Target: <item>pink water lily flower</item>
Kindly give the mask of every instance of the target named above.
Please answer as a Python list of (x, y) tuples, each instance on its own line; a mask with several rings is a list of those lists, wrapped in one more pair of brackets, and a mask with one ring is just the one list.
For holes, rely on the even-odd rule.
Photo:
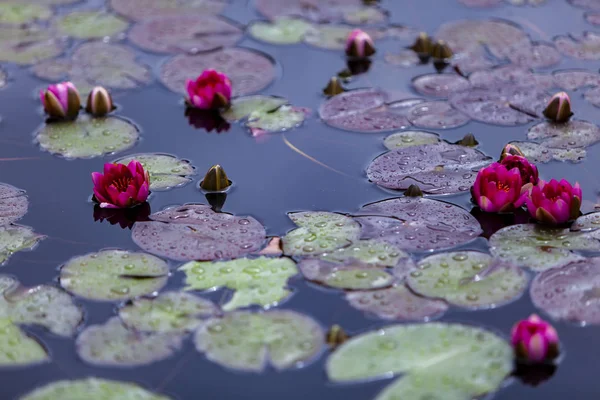
[(521, 207), (525, 200), (526, 193), (521, 194), (522, 184), (521, 173), (516, 167), (509, 170), (506, 166), (499, 163), (493, 163), (479, 171), (471, 191), (473, 199), (484, 212), (508, 212), (512, 211), (516, 208)]
[(372, 55), (376, 52), (375, 48), (374, 43), (370, 35), (360, 29), (354, 29), (349, 35), (347, 39), (346, 44), (345, 50), (347, 55), (351, 57), (362, 58), (370, 57)]
[(531, 363), (540, 363), (549, 361), (555, 359), (559, 354), (559, 338), (557, 332), (550, 324), (533, 313), (528, 319), (519, 321), (513, 326), (511, 334), (511, 341), (516, 355), (519, 360)]
[(104, 166), (104, 174), (97, 172), (92, 173), (94, 200), (99, 203), (101, 208), (127, 208), (145, 202), (149, 194), (149, 174), (137, 160), (132, 160), (128, 165), (113, 163), (106, 163)]
[(188, 104), (199, 109), (217, 109), (229, 106), (231, 98), (232, 86), (230, 79), (224, 74), (212, 69), (204, 70), (196, 80), (187, 80), (186, 84), (187, 96), (187, 100)]
[(59, 119), (72, 119), (76, 118), (81, 107), (81, 101), (79, 93), (74, 85), (70, 82), (65, 82), (51, 85), (45, 90), (40, 90), (40, 99), (44, 107), (45, 112), (52, 118)]
[(506, 155), (500, 163), (506, 167), (509, 170), (516, 168), (519, 170), (521, 177), (523, 188), (529, 189), (532, 185), (536, 185), (539, 179), (538, 170), (536, 166), (528, 161), (528, 159), (523, 156), (515, 155)]
[(543, 223), (554, 225), (564, 223), (575, 219), (579, 216), (582, 199), (582, 191), (578, 183), (573, 186), (566, 180), (557, 181), (553, 179), (548, 182), (540, 180), (537, 185), (532, 187), (528, 194), (526, 201), (527, 208), (532, 217)]

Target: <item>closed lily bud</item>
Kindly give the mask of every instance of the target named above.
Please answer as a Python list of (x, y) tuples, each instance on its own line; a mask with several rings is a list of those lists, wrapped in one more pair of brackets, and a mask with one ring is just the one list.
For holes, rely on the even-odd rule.
[(323, 89), (323, 93), (328, 96), (334, 96), (342, 93), (346, 91), (337, 77), (332, 77), (327, 86)]
[(336, 324), (329, 329), (326, 334), (326, 342), (330, 347), (334, 349), (345, 342), (349, 339), (349, 337), (342, 327)]
[(543, 112), (543, 115), (550, 120), (557, 123), (563, 123), (568, 121), (573, 114), (571, 111), (571, 106), (570, 99), (567, 93), (563, 92), (560, 92), (553, 95), (546, 108)]
[(412, 184), (405, 190), (404, 195), (408, 197), (423, 197), (423, 193), (419, 186), (414, 184)]
[(347, 39), (346, 46), (346, 54), (351, 57), (360, 58), (364, 58), (369, 57), (376, 52), (373, 40), (372, 39), (369, 34), (359, 29), (354, 29), (349, 35)]
[(511, 340), (515, 354), (519, 361), (536, 364), (541, 363), (548, 362), (558, 357), (559, 353), (559, 338), (557, 332), (550, 324), (533, 313), (528, 319), (519, 321), (512, 329), (511, 336)]
[(225, 191), (232, 183), (228, 178), (224, 170), (219, 164), (213, 166), (209, 169), (200, 185), (202, 189), (212, 192), (216, 192)]
[(434, 59), (439, 60), (446, 60), (452, 57), (453, 53), (449, 46), (448, 47), (447, 43), (441, 40), (439, 40), (434, 44), (433, 45), (431, 51), (431, 55)]
[(432, 48), (433, 44), (431, 38), (425, 32), (421, 32), (417, 38), (414, 43), (410, 48), (412, 50), (420, 56), (425, 55), (429, 56), (432, 52)]
[(77, 116), (81, 107), (81, 102), (79, 94), (75, 86), (70, 81), (48, 86), (48, 88), (44, 91), (40, 91), (40, 98), (44, 107), (45, 112), (53, 119), (75, 119)]
[(502, 161), (506, 156), (511, 155), (525, 157), (524, 153), (521, 150), (517, 145), (512, 144), (508, 143), (510, 144), (505, 145), (501, 153), (499, 161)]
[(103, 87), (98, 86), (93, 88), (88, 97), (87, 102), (86, 111), (96, 117), (100, 117), (104, 116), (112, 111), (114, 107), (110, 93)]
[(468, 133), (460, 140), (455, 143), (466, 147), (474, 147), (478, 146), (479, 142), (477, 141), (473, 133)]

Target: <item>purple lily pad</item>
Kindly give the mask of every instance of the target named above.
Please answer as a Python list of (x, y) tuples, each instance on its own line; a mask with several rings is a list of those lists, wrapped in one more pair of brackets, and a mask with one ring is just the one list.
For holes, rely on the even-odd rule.
[(136, 244), (150, 253), (170, 258), (177, 261), (210, 260), (229, 258), (237, 258), (260, 250), (265, 243), (266, 234), (265, 229), (258, 221), (251, 217), (239, 217), (224, 213), (214, 213), (209, 205), (193, 204), (188, 204), (182, 206), (170, 208), (150, 215), (151, 221), (136, 222), (132, 230), (132, 239)]
[(600, 86), (595, 88), (590, 89), (584, 93), (584, 98), (593, 105), (597, 107), (600, 107)]
[(419, 103), (408, 110), (408, 121), (417, 127), (429, 129), (450, 129), (462, 126), (470, 121), (469, 116), (454, 108), (451, 104), (446, 101), (429, 101)]
[(180, 15), (156, 18), (145, 20), (135, 25), (129, 33), (129, 39), (135, 44), (143, 49), (159, 53), (187, 53), (194, 54), (214, 50), (219, 48), (232, 46), (240, 40), (243, 34), (240, 28), (222, 17), (214, 16), (190, 15)]
[(340, 94), (331, 98), (320, 107), (319, 112), (321, 119), (328, 120), (345, 117), (381, 107), (385, 104), (388, 98), (386, 93), (378, 89), (357, 89)]
[(600, 127), (589, 122), (576, 120), (572, 120), (562, 124), (558, 124), (546, 121), (538, 124), (530, 128), (527, 135), (528, 139), (541, 141), (543, 145), (549, 148), (564, 149), (574, 149), (587, 147), (600, 141)]
[(559, 51), (565, 55), (574, 58), (584, 60), (600, 60), (600, 34), (592, 32), (585, 32), (580, 36), (571, 35), (567, 36), (557, 36), (554, 40), (554, 44)]
[(430, 299), (416, 295), (404, 285), (397, 285), (390, 288), (376, 290), (358, 291), (351, 292), (346, 294), (346, 299), (352, 307), (367, 313), (373, 314), (379, 318), (386, 320), (407, 321), (428, 321), (440, 317), (447, 311), (448, 307), (447, 302), (440, 300)]
[(467, 74), (481, 70), (488, 70), (496, 65), (490, 58), (486, 51), (482, 48), (478, 47), (461, 53), (453, 57), (451, 61), (452, 65), (459, 69), (462, 73)]
[(586, 87), (591, 87), (600, 86), (600, 74), (585, 70), (562, 70), (553, 72), (554, 80), (557, 86), (564, 90), (570, 90), (568, 91), (577, 90)]
[(391, 286), (397, 279), (390, 274), (383, 268), (365, 263), (357, 260), (348, 260), (344, 262), (334, 262), (318, 259), (304, 259), (298, 265), (298, 267), (306, 279), (334, 288), (351, 290), (364, 289), (377, 289)]
[(4, 183), (0, 183), (0, 225), (5, 225), (10, 224), (22, 218), (27, 213), (28, 207), (28, 199), (25, 191)]
[(517, 66), (509, 64), (486, 70), (476, 71), (469, 76), (469, 80), (474, 87), (487, 88), (495, 88), (499, 86), (535, 86), (541, 89), (549, 89), (556, 86), (553, 75), (534, 73), (529, 69), (522, 66)]
[(514, 47), (507, 55), (510, 61), (514, 64), (531, 68), (545, 68), (553, 66), (561, 62), (562, 56), (556, 48), (549, 44), (539, 43), (537, 44), (533, 44), (529, 47), (523, 46)]
[(568, 0), (569, 3), (576, 7), (592, 10), (596, 10), (600, 11), (600, 0)]
[(556, 320), (565, 320), (582, 324), (600, 324), (600, 257), (594, 257), (569, 264), (561, 268), (554, 268), (537, 275), (532, 282), (530, 293), (534, 305), (542, 310)]
[(463, 146), (442, 142), (435, 144), (428, 144), (392, 150), (376, 158), (367, 169), (367, 175), (370, 180), (380, 186), (391, 189), (404, 190), (413, 184), (417, 184), (423, 192), (433, 194), (445, 194), (465, 192), (473, 185), (478, 170), (490, 163), (490, 158), (475, 149)]
[(503, 0), (459, 0), (459, 4), (460, 3), (468, 7), (487, 8), (495, 7), (503, 2)]
[(361, 0), (268, 0), (256, 0), (256, 6), (257, 10), (266, 17), (273, 20), (279, 17), (288, 16), (298, 17), (317, 22), (333, 22), (342, 20), (345, 13), (365, 8)]
[(174, 1), (154, 0), (129, 0), (125, 1), (119, 0), (110, 0), (110, 7), (118, 13), (134, 20), (143, 20), (147, 18), (177, 15), (187, 15), (191, 14), (200, 15), (215, 15), (221, 13), (229, 2), (228, 0), (178, 0)]
[(482, 231), (478, 221), (464, 209), (449, 203), (420, 197), (416, 198), (403, 197), (370, 204), (363, 207), (354, 219), (361, 224), (361, 239), (376, 239), (390, 243), (406, 251), (416, 251), (423, 252), (450, 248), (470, 242), (480, 235)]
[(447, 98), (450, 93), (469, 89), (471, 85), (468, 80), (456, 74), (425, 74), (417, 77), (413, 79), (412, 84), (415, 90), (422, 95), (443, 98)]
[(194, 77), (204, 70), (214, 68), (228, 75), (232, 82), (233, 96), (247, 95), (261, 90), (268, 86), (275, 78), (275, 66), (273, 60), (268, 56), (256, 51), (242, 48), (228, 48), (204, 54), (192, 55), (179, 55), (172, 58), (162, 66), (160, 74), (161, 80), (166, 87), (175, 92), (185, 94), (185, 81)]
[(590, 12), (586, 12), (584, 15), (585, 21), (595, 26), (600, 26), (600, 12), (594, 11)]
[(546, 163), (554, 160), (563, 162), (566, 161), (578, 162), (582, 160), (586, 157), (586, 150), (583, 148), (577, 148), (563, 149), (547, 147), (544, 143), (526, 142), (510, 142), (513, 144), (517, 145), (531, 162), (536, 163)]

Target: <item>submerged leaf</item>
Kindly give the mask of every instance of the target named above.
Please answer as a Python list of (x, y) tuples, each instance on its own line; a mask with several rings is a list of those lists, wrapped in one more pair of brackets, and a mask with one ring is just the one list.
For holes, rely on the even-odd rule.
[(38, 341), (24, 333), (8, 319), (4, 318), (0, 318), (0, 367), (15, 366), (26, 366), (49, 361), (49, 357), (46, 350)]
[(125, 31), (129, 26), (128, 22), (109, 13), (101, 11), (75, 11), (58, 17), (54, 22), (54, 28), (61, 34), (80, 39), (92, 39), (96, 38), (101, 39), (108, 37), (114, 36)]
[(37, 245), (39, 241), (45, 239), (45, 235), (35, 233), (32, 228), (26, 226), (9, 224), (11, 225), (6, 225), (0, 226), (0, 266), (6, 262), (10, 257), (14, 253), (25, 250), (32, 250)]
[(19, 400), (79, 400), (83, 399), (94, 400), (169, 400), (168, 397), (154, 394), (133, 383), (106, 380), (99, 378), (88, 378), (77, 380), (67, 380), (55, 381), (40, 387), (30, 392)]
[(255, 39), (274, 44), (293, 44), (301, 42), (308, 31), (312, 28), (313, 25), (301, 19), (293, 18), (283, 17), (276, 19), (272, 22), (255, 21), (249, 26), (248, 31)]
[(14, 222), (20, 219), (27, 213), (28, 207), (28, 199), (25, 191), (4, 183), (0, 183), (0, 225), (6, 225)]
[(135, 160), (139, 161), (150, 176), (150, 190), (155, 191), (161, 191), (182, 186), (192, 181), (190, 176), (195, 174), (195, 167), (187, 160), (183, 160), (169, 154), (155, 153), (140, 153), (118, 159), (112, 162), (127, 165), (130, 161)]

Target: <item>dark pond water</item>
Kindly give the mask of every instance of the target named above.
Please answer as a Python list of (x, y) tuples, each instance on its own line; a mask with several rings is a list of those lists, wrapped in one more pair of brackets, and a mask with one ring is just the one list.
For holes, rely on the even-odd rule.
[[(283, 46), (269, 45), (245, 36), (238, 46), (261, 50), (277, 60), (278, 78), (261, 93), (285, 96), (294, 105), (313, 108), (313, 115), (298, 129), (257, 140), (237, 123), (226, 133), (207, 132), (192, 128), (185, 117), (181, 97), (167, 90), (156, 78), (148, 87), (115, 94), (119, 114), (134, 121), (142, 131), (140, 143), (123, 155), (141, 152), (165, 152), (193, 161), (200, 174), (214, 164), (221, 163), (234, 183), (223, 210), (238, 215), (252, 215), (266, 226), (269, 235), (281, 236), (294, 227), (285, 213), (306, 210), (353, 212), (365, 204), (395, 196), (367, 181), (364, 170), (373, 158), (384, 152), (383, 139), (389, 133), (373, 134), (348, 132), (328, 127), (318, 119), (316, 111), (323, 100), (320, 90), (331, 76), (345, 65), (341, 52), (321, 50), (301, 44)], [(101, 169), (104, 162), (115, 157), (67, 161), (44, 152), (32, 143), (33, 133), (43, 121), (35, 92), (45, 83), (31, 75), (28, 68), (5, 65), (11, 83), (0, 92), (0, 180), (26, 190), (30, 201), (29, 211), (21, 222), (48, 236), (34, 251), (16, 253), (0, 272), (16, 276), (25, 286), (57, 281), (58, 267), (71, 257), (109, 247), (137, 250), (128, 229), (94, 221), (90, 174)], [(59, 338), (37, 328), (25, 328), (39, 337), (49, 349), (53, 360), (40, 366), (0, 370), (0, 398), (15, 399), (35, 387), (56, 380), (93, 376), (134, 382), (177, 399), (343, 399), (354, 400), (372, 398), (391, 381), (383, 380), (364, 384), (338, 385), (328, 383), (323, 367), (326, 356), (300, 370), (251, 374), (230, 371), (204, 359), (187, 339), (183, 350), (167, 360), (132, 369), (92, 367), (78, 360), (72, 339)], [(574, 8), (563, 0), (549, 0), (541, 7), (501, 5), (491, 9), (469, 9), (452, 0), (383, 0), (380, 6), (391, 11), (391, 22), (434, 33), (441, 23), (458, 19), (503, 18), (519, 24), (536, 40), (547, 41), (556, 35), (594, 29), (583, 20), (584, 10)], [(600, 329), (559, 322), (555, 323), (567, 354), (552, 379), (534, 388), (513, 380), (493, 396), (497, 400), (532, 399), (557, 400), (576, 395), (578, 399), (597, 399), (600, 395), (598, 378)], [(289, 282), (296, 293), (279, 307), (301, 311), (315, 318), (325, 327), (337, 322), (354, 334), (390, 324), (350, 308), (337, 291), (323, 289), (296, 277)], [(395, 50), (405, 43), (383, 40), (370, 72), (354, 79), (350, 87), (381, 87), (413, 97), (410, 81), (416, 75), (433, 72), (432, 65), (401, 69), (383, 62), (383, 52)], [(512, 323), (536, 311), (527, 293), (520, 300), (493, 310), (465, 312), (452, 308), (441, 320), (485, 326), (508, 337)], [(576, 164), (554, 162), (539, 165), (542, 178), (558, 177), (582, 183), (586, 211), (592, 211), (600, 184), (597, 172), (600, 146), (589, 147), (586, 161)], [(472, 131), (486, 154), (496, 156), (505, 142), (524, 139), (529, 126), (501, 127), (472, 122), (460, 128), (440, 131), (441, 137), (453, 142)], [(185, 202), (205, 202), (204, 196), (197, 188), (199, 175), (194, 183), (178, 189), (154, 194), (150, 202), (153, 211)], [(223, 14), (243, 25), (260, 18), (251, 1), (233, 0)], [(114, 314), (116, 304), (80, 300), (86, 311), (85, 324), (101, 323)], [(586, 102), (578, 92), (571, 95), (578, 118), (600, 124), (599, 110)], [(597, 72), (600, 61), (576, 61), (565, 57), (553, 70), (580, 67)], [(134, 49), (156, 72), (167, 57), (146, 54)], [(445, 196), (444, 199), (470, 210), (469, 195)], [(183, 275), (174, 272), (166, 288), (181, 288)], [(64, 10), (102, 6), (99, 1), (89, 1)], [(487, 243), (481, 238), (464, 248), (484, 249)], [(206, 295), (218, 302), (220, 293)]]

